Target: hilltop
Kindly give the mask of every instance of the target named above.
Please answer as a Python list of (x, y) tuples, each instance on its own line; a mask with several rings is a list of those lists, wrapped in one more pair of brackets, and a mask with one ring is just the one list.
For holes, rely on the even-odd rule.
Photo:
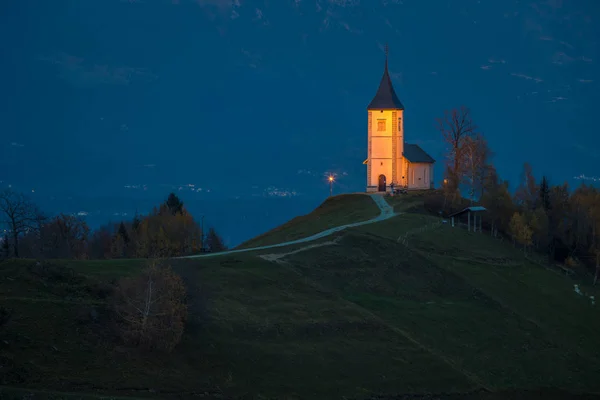
[[(123, 398), (299, 398), (322, 399), (408, 398), (473, 399), (538, 398), (531, 390), (545, 387), (544, 398), (564, 398), (567, 392), (600, 393), (600, 350), (596, 344), (600, 326), (599, 309), (588, 300), (599, 291), (585, 282), (538, 265), (507, 241), (449, 226), (423, 210), (423, 198), (417, 193), (388, 199), (399, 215), (383, 221), (352, 227), (313, 241), (284, 247), (202, 258), (176, 259), (168, 261), (187, 283), (190, 316), (182, 343), (171, 354), (149, 353), (124, 347), (110, 334), (110, 287), (119, 277), (139, 273), (144, 260), (60, 261), (38, 264), (32, 260), (8, 260), (0, 263), (0, 304), (12, 310), (12, 317), (0, 331), (0, 398), (20, 398), (33, 390), (36, 398), (98, 398), (102, 395)], [(272, 244), (278, 236), (290, 240), (306, 237), (326, 228), (376, 217), (378, 208), (367, 195), (333, 197), (313, 212), (241, 246)], [(578, 284), (586, 296), (574, 294), (573, 285)]]
[(367, 196), (360, 194), (349, 194), (334, 196), (327, 199), (318, 207), (307, 215), (299, 216), (280, 226), (245, 242), (239, 245), (236, 249), (243, 249), (271, 245), (283, 242), (304, 238), (333, 227), (351, 223), (365, 221), (376, 217), (380, 211), (376, 204)]

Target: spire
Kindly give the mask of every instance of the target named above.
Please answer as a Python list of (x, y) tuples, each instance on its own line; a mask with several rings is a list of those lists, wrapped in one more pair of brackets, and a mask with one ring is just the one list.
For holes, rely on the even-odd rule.
[(398, 109), (403, 110), (404, 106), (403, 105), (397, 96), (394, 89), (389, 75), (388, 66), (389, 48), (387, 44), (385, 46), (385, 62), (384, 71), (377, 93), (366, 109)]
[(387, 42), (385, 45), (385, 68), (387, 71), (388, 67), (388, 63), (389, 49)]

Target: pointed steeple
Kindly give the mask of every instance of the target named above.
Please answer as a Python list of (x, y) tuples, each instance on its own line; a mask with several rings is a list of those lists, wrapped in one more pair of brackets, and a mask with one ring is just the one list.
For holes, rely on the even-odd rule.
[(385, 45), (385, 51), (384, 49), (385, 55), (385, 68), (387, 71), (388, 67), (388, 63), (389, 51), (389, 47), (387, 43)]
[(367, 109), (371, 110), (374, 109), (397, 109), (404, 110), (404, 107), (396, 94), (392, 84), (388, 69), (388, 46), (386, 43), (385, 50), (385, 62), (384, 71), (377, 93), (368, 106)]

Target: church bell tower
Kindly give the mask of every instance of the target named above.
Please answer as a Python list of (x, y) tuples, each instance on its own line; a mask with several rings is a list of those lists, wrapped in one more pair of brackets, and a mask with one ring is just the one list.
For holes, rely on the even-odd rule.
[(377, 92), (367, 108), (368, 116), (368, 150), (367, 159), (362, 163), (367, 165), (367, 192), (385, 192), (390, 190), (390, 185), (399, 186), (406, 185), (406, 178), (403, 169), (404, 136), (403, 121), (403, 115), (404, 107), (396, 94), (392, 84), (388, 69), (388, 47), (386, 44), (384, 71)]

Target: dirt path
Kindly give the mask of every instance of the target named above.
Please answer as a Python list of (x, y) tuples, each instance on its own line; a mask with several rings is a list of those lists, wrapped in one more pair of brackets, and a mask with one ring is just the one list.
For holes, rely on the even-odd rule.
[(305, 238), (284, 242), (278, 244), (234, 250), (216, 253), (210, 253), (180, 257), (176, 258), (197, 258), (212, 257), (232, 254), (251, 251), (261, 250), (280, 247), (309, 242), (328, 236), (345, 229), (358, 226), (379, 222), (393, 217), (400, 213), (394, 213), (393, 207), (388, 204), (383, 195), (377, 194), (363, 194), (370, 196), (380, 209), (380, 215), (372, 219), (364, 221), (339, 226), (331, 228)]
[(312, 249), (319, 247), (334, 245), (338, 244), (341, 237), (337, 237), (336, 239), (330, 241), (309, 245), (305, 247), (288, 252), (284, 253), (279, 253), (265, 254), (258, 256), (268, 261), (279, 262), (282, 258), (304, 251)]

